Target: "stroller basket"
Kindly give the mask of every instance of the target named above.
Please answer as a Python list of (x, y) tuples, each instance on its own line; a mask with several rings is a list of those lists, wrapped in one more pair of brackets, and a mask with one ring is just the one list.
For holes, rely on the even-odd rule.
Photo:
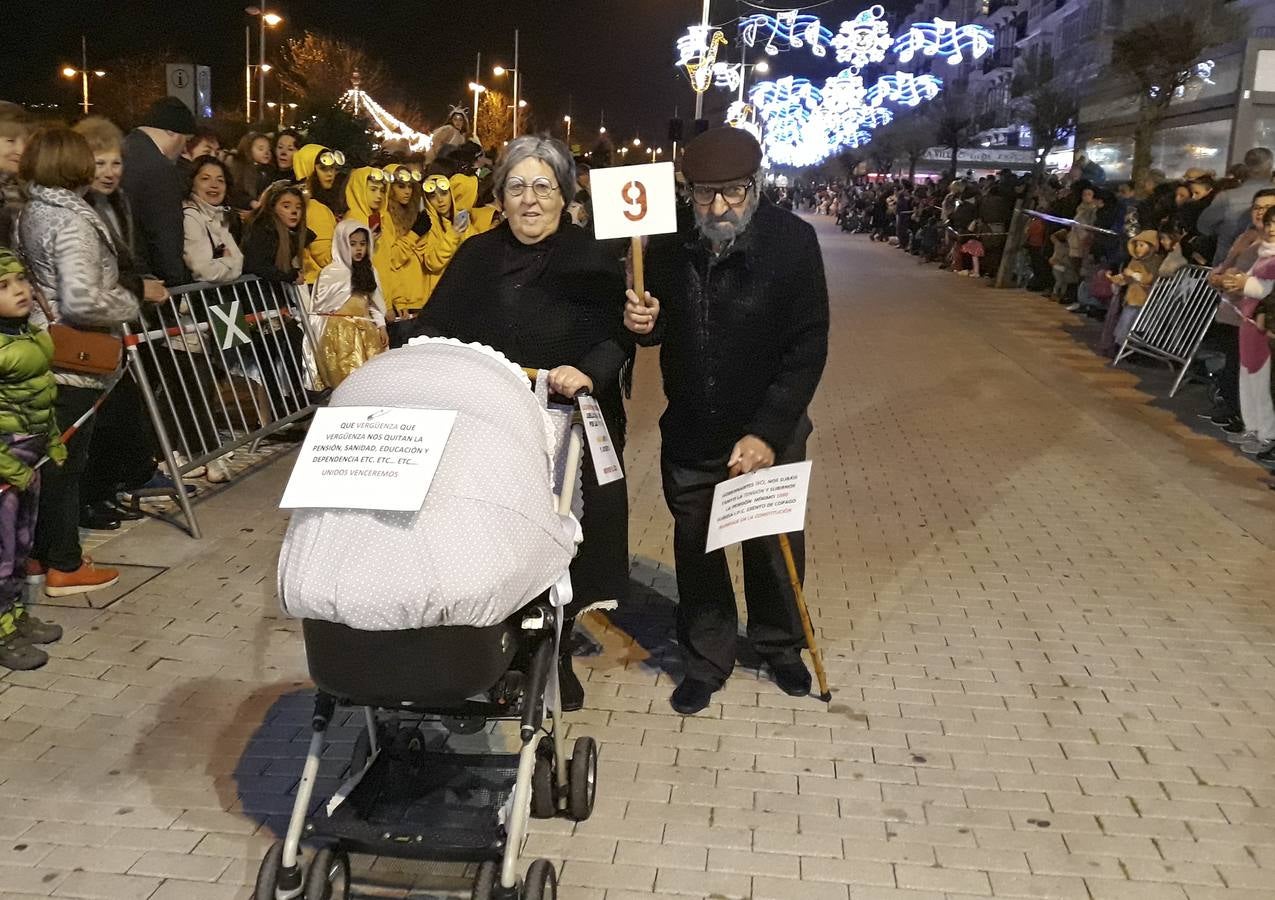
[(387, 845), (393, 846), (395, 856), (454, 862), (481, 862), (501, 857), (506, 837), (490, 811), (503, 807), (512, 793), (518, 767), (517, 754), (462, 754), (426, 751), (412, 754), (410, 760), (396, 760), (388, 749), (372, 766), (349, 797), (330, 816), (322, 809), (307, 826), (307, 836), (339, 841), (351, 851), (376, 854), (384, 853)]

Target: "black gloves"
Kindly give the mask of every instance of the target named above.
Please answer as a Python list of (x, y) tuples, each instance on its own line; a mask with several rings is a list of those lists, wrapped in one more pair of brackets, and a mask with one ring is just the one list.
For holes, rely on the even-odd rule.
[(430, 231), (431, 225), (431, 220), (427, 212), (422, 211), (418, 216), (410, 229), (419, 237), (423, 237)]

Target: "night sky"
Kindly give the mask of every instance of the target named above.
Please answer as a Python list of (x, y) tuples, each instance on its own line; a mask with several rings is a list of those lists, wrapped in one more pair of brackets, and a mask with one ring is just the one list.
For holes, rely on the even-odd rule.
[[(272, 0), (267, 8), (286, 17), (283, 29), (271, 29), (270, 44), (310, 29), (348, 38), (383, 59), (404, 91), (427, 114), (441, 121), (450, 103), (473, 102), (465, 86), (473, 79), (476, 53), (482, 51), (485, 82), (495, 85), (490, 66), (498, 62), (512, 66), (513, 28), (520, 28), (524, 93), (542, 118), (559, 123), (570, 102), (577, 136), (596, 131), (602, 109), (610, 132), (626, 139), (639, 131), (644, 141), (666, 142), (667, 121), (676, 109), (689, 121), (694, 100), (685, 76), (673, 68), (675, 39), (699, 19), (700, 0), (400, 0), (396, 2), (354, 2), (335, 0)], [(78, 65), (80, 32), (88, 34), (90, 68), (143, 46), (171, 46), (194, 62), (212, 66), (215, 104), (242, 109), (245, 0), (0, 0), (0, 98), (28, 102), (74, 102), (76, 84), (56, 75), (63, 64)], [(838, 67), (830, 56), (819, 63), (803, 50), (782, 54), (770, 77), (786, 74), (834, 75)], [(833, 29), (869, 4), (860, 0), (834, 0), (805, 7)], [(773, 1), (713, 0), (712, 19), (719, 24), (764, 7), (785, 8)], [(712, 90), (707, 107), (719, 119), (730, 99), (724, 90)], [(889, 11), (906, 11), (912, 4), (898, 0), (882, 3)]]

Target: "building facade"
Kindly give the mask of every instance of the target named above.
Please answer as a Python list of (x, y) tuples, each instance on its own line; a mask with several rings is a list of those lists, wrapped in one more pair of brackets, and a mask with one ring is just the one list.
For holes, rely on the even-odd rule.
[[(996, 33), (996, 49), (981, 60), (952, 67), (929, 58), (916, 66), (942, 76), (948, 89), (962, 93), (967, 99), (978, 130), (969, 143), (975, 148), (1027, 148), (1033, 144), (1012, 98), (1011, 85), (1016, 61), (1032, 52), (1052, 61), (1055, 77), (1074, 87), (1082, 99), (1073, 149), (1103, 166), (1110, 179), (1127, 178), (1131, 171), (1134, 131), (1138, 116), (1138, 98), (1131, 85), (1110, 76), (1113, 39), (1121, 32), (1172, 10), (1191, 9), (1184, 0), (920, 0), (901, 24), (939, 19), (984, 24)], [(1153, 147), (1153, 165), (1172, 176), (1194, 167), (1223, 171), (1253, 146), (1275, 147), (1275, 2), (1271, 0), (1233, 0), (1249, 14), (1245, 33), (1236, 41), (1208, 50), (1199, 61), (1201, 77), (1173, 100)], [(1053, 155), (1051, 163), (1064, 165), (1070, 149)]]

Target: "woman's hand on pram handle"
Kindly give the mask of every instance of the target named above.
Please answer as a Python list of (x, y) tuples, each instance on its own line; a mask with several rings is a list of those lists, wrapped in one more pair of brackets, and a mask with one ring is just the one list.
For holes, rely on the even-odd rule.
[(592, 392), (593, 388), (592, 380), (577, 368), (570, 366), (560, 366), (548, 371), (548, 387), (554, 393), (573, 400), (579, 392)]

